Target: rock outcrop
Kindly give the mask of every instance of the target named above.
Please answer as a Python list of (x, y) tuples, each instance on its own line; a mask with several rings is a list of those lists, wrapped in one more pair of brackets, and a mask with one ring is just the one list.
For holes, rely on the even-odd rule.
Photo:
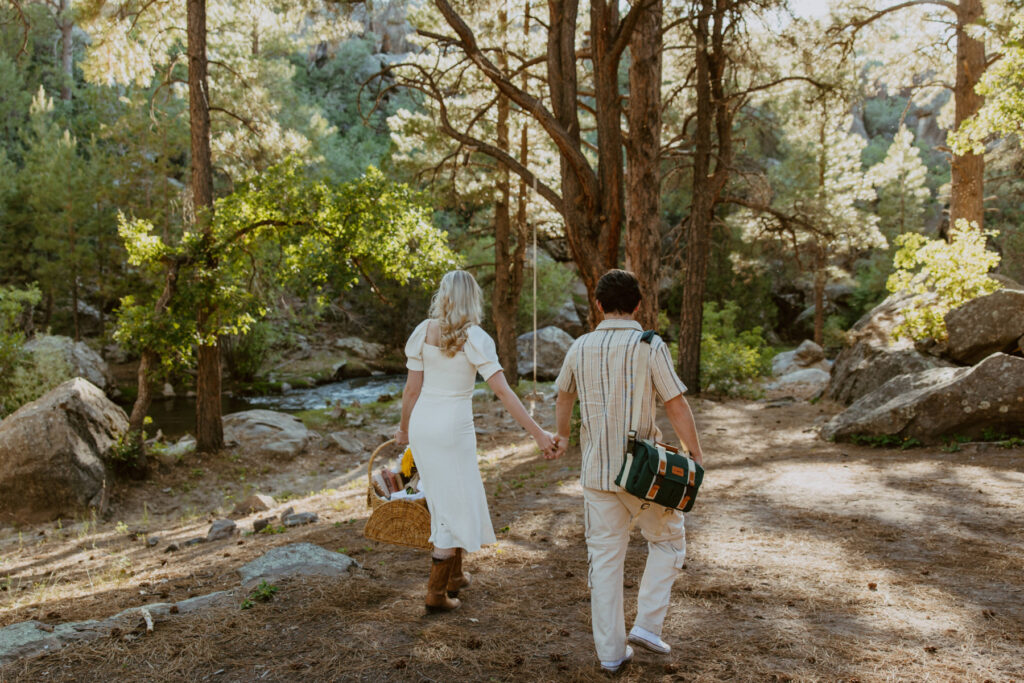
[(104, 391), (115, 386), (108, 366), (101, 356), (85, 344), (64, 336), (42, 335), (29, 340), (24, 346), (25, 351), (30, 352), (37, 363), (43, 364), (55, 362), (65, 363), (72, 376), (82, 377)]
[(23, 522), (44, 521), (64, 515), (70, 516), (86, 507), (104, 508), (109, 485), (104, 459), (128, 427), (128, 419), (123, 410), (107, 398), (99, 388), (82, 378), (76, 378), (62, 384), (35, 401), (23, 406), (0, 423), (0, 516)]
[(831, 363), (827, 360), (823, 348), (811, 340), (804, 340), (797, 349), (777, 354), (772, 360), (772, 376), (780, 377), (801, 370), (813, 368), (828, 372), (831, 368)]
[(271, 581), (275, 579), (297, 576), (324, 576), (331, 577), (346, 576), (361, 565), (345, 554), (330, 551), (310, 543), (295, 543), (274, 548), (262, 556), (242, 566), (238, 570), (243, 586), (249, 587), (263, 580)]
[(1017, 432), (1024, 428), (1024, 359), (996, 352), (974, 367), (940, 367), (894, 377), (879, 388), (863, 396), (845, 411), (831, 420), (822, 431), (822, 437), (846, 441), (856, 435), (874, 436), (891, 435), (917, 439), (925, 443), (937, 443), (951, 436), (980, 436), (985, 431)]
[[(543, 381), (554, 380), (558, 375), (566, 353), (574, 340), (568, 333), (554, 326), (549, 326), (540, 329), (536, 332), (537, 340), (537, 379)], [(534, 369), (533, 360), (533, 349), (534, 331), (518, 336), (517, 341), (518, 374), (522, 377), (531, 377)]]
[(910, 302), (912, 297), (902, 294), (894, 294), (863, 316), (848, 333), (847, 338), (850, 346), (841, 351), (832, 366), (828, 397), (841, 403), (850, 404), (899, 375), (944, 367), (952, 367), (953, 364), (933, 356), (920, 353), (909, 339), (892, 340), (892, 332), (902, 321), (902, 311)]
[(945, 355), (959, 363), (972, 365), (996, 352), (1012, 352), (1020, 347), (1018, 341), (1024, 333), (1024, 291), (1012, 289), (1001, 289), (991, 294), (974, 299), (948, 312), (945, 317), (948, 338), (945, 348)]
[(767, 396), (772, 399), (785, 398), (792, 398), (804, 400), (820, 397), (829, 384), (830, 376), (828, 372), (819, 368), (806, 368), (787, 373), (765, 388)]
[(229, 414), (223, 418), (225, 443), (233, 442), (249, 451), (290, 459), (303, 452), (310, 446), (316, 437), (299, 419), (289, 414), (267, 410), (258, 409)]

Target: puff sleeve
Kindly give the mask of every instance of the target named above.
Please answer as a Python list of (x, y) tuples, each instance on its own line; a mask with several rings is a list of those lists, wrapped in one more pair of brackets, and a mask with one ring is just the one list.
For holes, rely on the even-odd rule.
[(468, 359), (482, 377), (487, 380), (502, 369), (498, 359), (495, 342), (480, 326), (474, 326), (469, 328), (466, 342), (463, 349)]
[(423, 370), (422, 352), (429, 320), (424, 320), (415, 329), (410, 336), (405, 347), (405, 353), (407, 357), (406, 367), (410, 370), (419, 371)]

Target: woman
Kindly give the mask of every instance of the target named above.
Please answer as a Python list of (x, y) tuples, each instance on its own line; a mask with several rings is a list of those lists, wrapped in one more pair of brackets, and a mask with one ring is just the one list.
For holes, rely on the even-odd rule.
[(481, 290), (468, 272), (457, 270), (445, 274), (431, 304), (430, 317), (415, 328), (406, 345), (408, 376), (403, 395), (401, 423), (394, 437), (399, 446), (410, 442), (431, 516), (431, 541), (434, 546), (426, 603), (428, 612), (449, 611), (461, 606), (456, 594), (470, 583), (470, 577), (462, 571), (462, 555), (495, 540), (478, 465), (472, 407), (472, 398), (477, 372), (484, 378), (511, 415), (527, 430), (546, 454), (554, 451), (554, 438), (533, 420), (509, 386), (499, 364), (494, 342), (479, 325), (482, 317)]

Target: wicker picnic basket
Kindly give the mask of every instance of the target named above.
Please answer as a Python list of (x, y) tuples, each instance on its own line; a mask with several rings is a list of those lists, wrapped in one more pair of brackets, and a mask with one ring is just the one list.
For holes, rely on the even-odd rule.
[(375, 460), (385, 448), (394, 444), (394, 439), (382, 443), (372, 454), (368, 463), (368, 488), (367, 501), (372, 513), (364, 529), (364, 536), (371, 540), (417, 548), (431, 549), (432, 545), (429, 540), (430, 532), (430, 515), (424, 498), (389, 500), (376, 492), (372, 482)]

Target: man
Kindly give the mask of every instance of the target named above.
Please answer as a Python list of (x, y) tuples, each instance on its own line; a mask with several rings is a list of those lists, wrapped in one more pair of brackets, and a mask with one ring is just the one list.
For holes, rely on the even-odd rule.
[[(634, 518), (648, 542), (648, 558), (639, 590), (637, 616), (628, 638), (629, 642), (665, 655), (672, 649), (660, 637), (669, 604), (671, 587), (686, 557), (683, 513), (654, 504), (646, 505), (614, 483), (623, 462), (628, 430), (635, 429), (639, 438), (660, 439), (662, 435), (655, 424), (655, 394), (663, 400), (669, 421), (695, 461), (702, 462), (702, 453), (692, 412), (682, 395), (687, 388), (676, 375), (667, 345), (656, 335), (650, 345), (641, 342), (642, 327), (634, 318), (641, 300), (639, 284), (633, 273), (612, 269), (601, 278), (596, 289), (597, 306), (605, 318), (594, 331), (578, 338), (568, 351), (556, 384), (559, 390), (556, 409), (558, 457), (564, 453), (569, 440), (570, 420), (575, 399), (580, 400), (582, 461), (581, 474), (585, 506), (585, 525), (588, 553), (593, 637), (602, 669), (617, 673), (634, 655), (625, 634), (623, 599), (623, 569), (631, 522)], [(634, 368), (640, 353), (650, 353), (650, 373), (641, 386), (635, 386)], [(629, 425), (633, 403), (642, 400), (640, 424)]]

